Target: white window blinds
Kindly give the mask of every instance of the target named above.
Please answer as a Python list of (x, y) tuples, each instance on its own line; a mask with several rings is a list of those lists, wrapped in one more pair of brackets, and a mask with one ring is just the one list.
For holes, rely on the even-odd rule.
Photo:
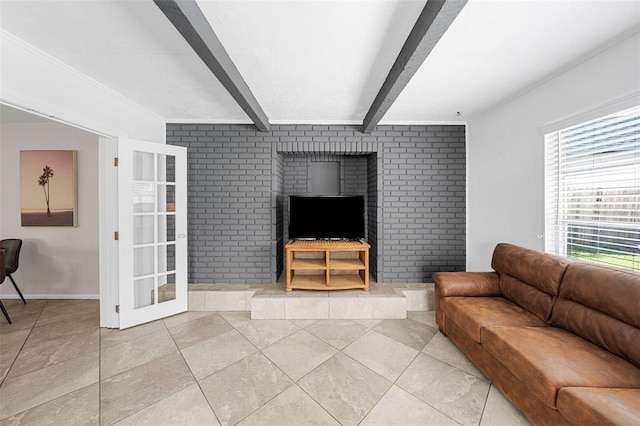
[(640, 106), (546, 134), (545, 135), (545, 250), (548, 252), (633, 270), (640, 270)]

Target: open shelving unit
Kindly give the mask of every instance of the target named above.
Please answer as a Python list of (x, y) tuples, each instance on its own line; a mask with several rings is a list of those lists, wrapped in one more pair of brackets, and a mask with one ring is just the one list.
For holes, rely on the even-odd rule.
[(363, 240), (355, 241), (327, 240), (293, 240), (286, 244), (286, 291), (294, 289), (323, 290), (358, 289), (369, 290), (369, 253), (370, 245)]

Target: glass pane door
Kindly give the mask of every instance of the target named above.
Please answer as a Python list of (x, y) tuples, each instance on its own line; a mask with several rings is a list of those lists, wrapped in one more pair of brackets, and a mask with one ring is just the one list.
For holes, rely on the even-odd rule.
[[(130, 214), (124, 213), (122, 208), (120, 256), (122, 262), (121, 269), (121, 328), (173, 314), (186, 309), (186, 149), (159, 144), (135, 143), (136, 147), (130, 144), (119, 154), (121, 158), (119, 173), (123, 179), (131, 178), (126, 182), (121, 182), (122, 196), (127, 195)], [(130, 223), (131, 227), (130, 234), (127, 228)]]
[(133, 194), (134, 226), (134, 308), (137, 309), (175, 299), (175, 182), (175, 156), (162, 154), (134, 151), (133, 155), (134, 179), (132, 183)]

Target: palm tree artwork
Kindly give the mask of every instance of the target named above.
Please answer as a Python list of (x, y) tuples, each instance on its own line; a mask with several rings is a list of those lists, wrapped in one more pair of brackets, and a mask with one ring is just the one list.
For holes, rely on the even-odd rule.
[(37, 226), (48, 227), (56, 226), (67, 227), (65, 226), (76, 227), (78, 206), (77, 201), (78, 192), (77, 171), (77, 150), (20, 150), (20, 203), (21, 225), (25, 227)]
[(54, 170), (47, 165), (44, 166), (42, 175), (38, 179), (38, 185), (42, 186), (47, 206), (47, 216), (51, 217), (50, 204), (50, 180), (54, 175)]

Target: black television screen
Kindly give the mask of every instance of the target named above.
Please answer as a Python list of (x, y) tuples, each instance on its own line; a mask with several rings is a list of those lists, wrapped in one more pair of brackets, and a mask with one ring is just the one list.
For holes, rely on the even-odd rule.
[(289, 205), (289, 239), (357, 239), (364, 238), (364, 196), (290, 196)]

